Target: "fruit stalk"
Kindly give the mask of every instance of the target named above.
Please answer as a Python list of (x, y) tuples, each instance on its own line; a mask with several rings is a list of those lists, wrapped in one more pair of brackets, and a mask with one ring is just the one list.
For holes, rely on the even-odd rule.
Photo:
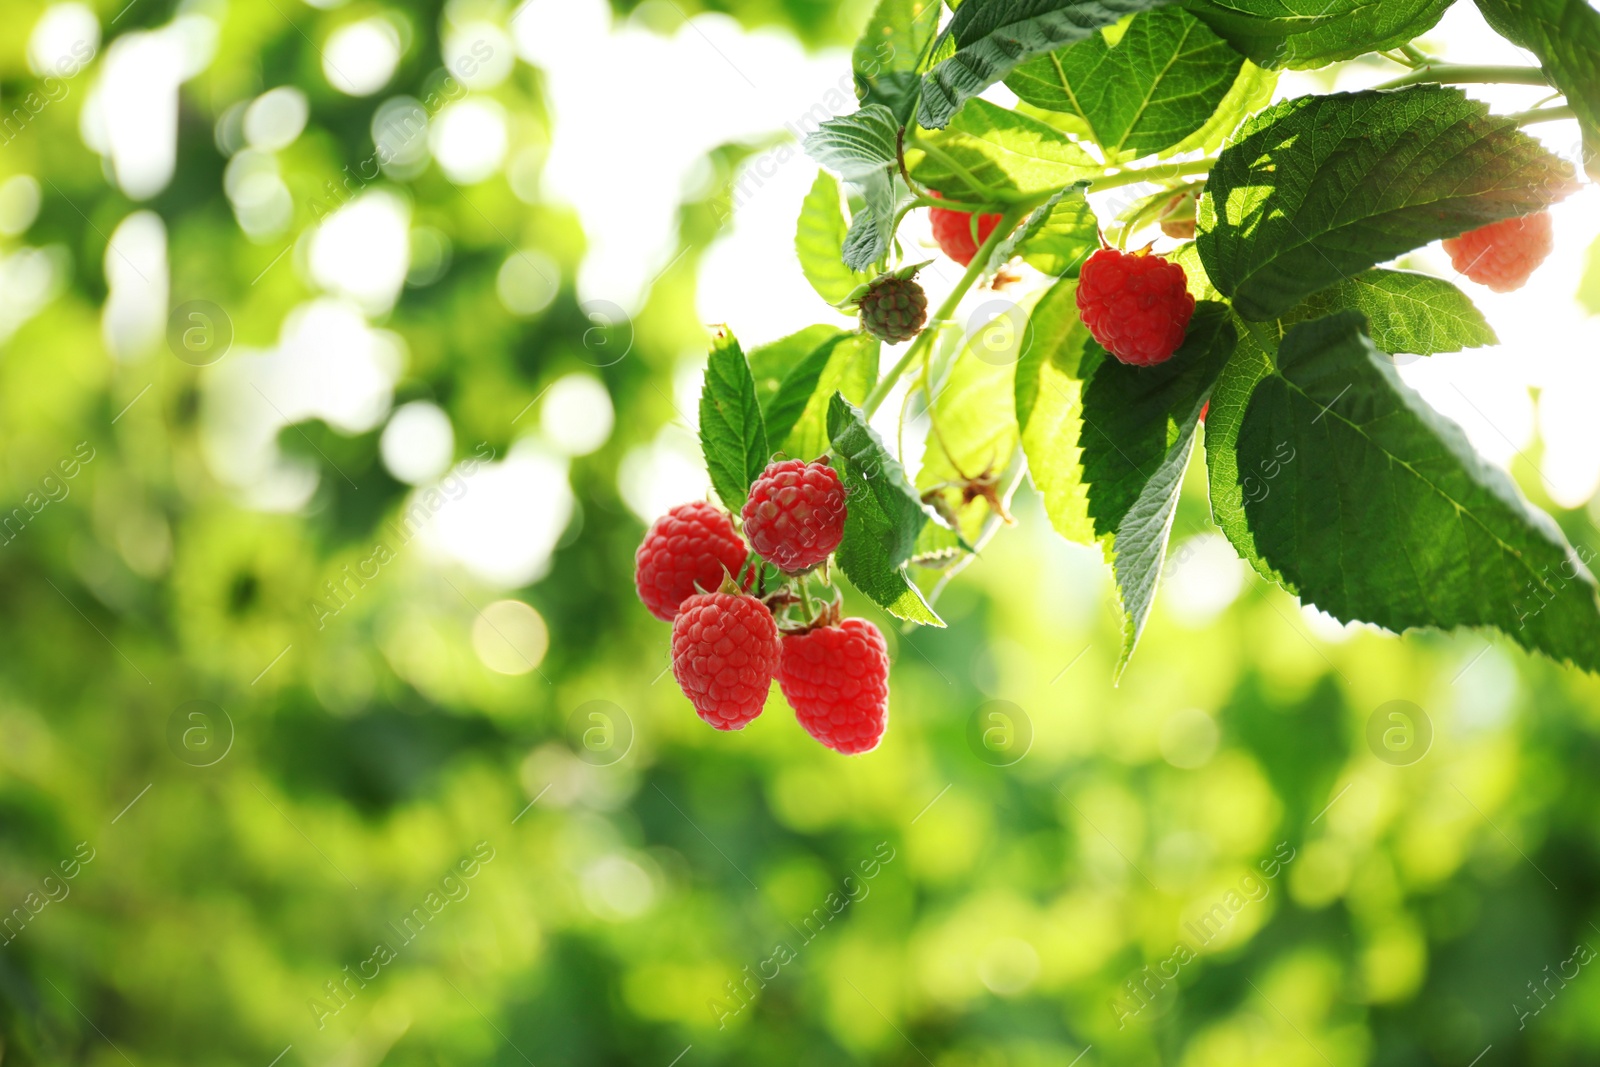
[(1016, 205), (1006, 210), (1001, 222), (979, 248), (963, 275), (903, 355), (878, 382), (863, 404), (863, 412), (869, 418), (882, 403), (902, 375), (927, 348), (940, 325), (951, 317), (962, 298), (982, 273), (994, 248), (1008, 235), (1031, 209), (1030, 205)]

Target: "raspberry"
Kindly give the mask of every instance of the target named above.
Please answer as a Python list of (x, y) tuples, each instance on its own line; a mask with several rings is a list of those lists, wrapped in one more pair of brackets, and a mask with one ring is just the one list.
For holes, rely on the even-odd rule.
[(1504, 293), (1520, 289), (1553, 249), (1553, 222), (1547, 211), (1530, 215), (1504, 220), (1443, 241), (1443, 248), (1451, 257), (1454, 268), (1473, 281), (1485, 285), (1495, 292)]
[[(704, 501), (677, 506), (651, 526), (636, 553), (635, 585), (642, 601), (656, 618), (669, 622), (674, 619), (682, 602), (699, 591), (718, 589), (726, 574), (738, 576), (748, 557), (748, 548), (735, 530), (728, 514)], [(748, 588), (750, 575), (744, 577)]]
[[(980, 244), (988, 238), (1002, 219), (1001, 214), (978, 214), (977, 241), (973, 240), (970, 213), (938, 208), (929, 208), (929, 219), (933, 235), (943, 252), (951, 259), (964, 266), (969, 265)], [(932, 196), (940, 197), (939, 193), (930, 191)]]
[(913, 278), (901, 278), (893, 274), (884, 274), (872, 280), (858, 302), (861, 326), (869, 334), (887, 343), (894, 344), (909, 340), (920, 331), (926, 319), (927, 297), (920, 285)]
[(768, 608), (753, 596), (718, 592), (693, 595), (683, 602), (673, 626), (671, 649), (674, 677), (703, 720), (720, 730), (740, 729), (761, 713), (778, 665), (780, 650), (777, 626)]
[(823, 459), (808, 463), (799, 459), (772, 462), (753, 484), (741, 514), (745, 531), (758, 555), (786, 573), (801, 573), (823, 562), (842, 540), (847, 511), (845, 490), (836, 472)]
[(1146, 252), (1127, 253), (1104, 247), (1090, 256), (1081, 269), (1076, 298), (1082, 320), (1097, 341), (1123, 363), (1142, 366), (1166, 362), (1181, 344), (1196, 304), (1189, 291), (1182, 266)]
[(867, 620), (851, 617), (838, 626), (822, 626), (802, 634), (783, 636), (778, 678), (780, 687), (802, 727), (822, 744), (848, 755), (869, 751), (877, 746), (887, 726), (889, 664), (885, 640), (877, 627)]

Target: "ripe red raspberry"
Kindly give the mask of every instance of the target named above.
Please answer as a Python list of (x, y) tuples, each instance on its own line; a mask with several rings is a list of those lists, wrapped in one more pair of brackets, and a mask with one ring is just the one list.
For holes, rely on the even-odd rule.
[(1499, 294), (1520, 289), (1553, 249), (1553, 223), (1548, 211), (1504, 220), (1444, 241), (1443, 248), (1451, 257), (1454, 268), (1473, 281), (1482, 284)]
[(671, 649), (674, 677), (703, 720), (720, 730), (740, 729), (761, 713), (778, 665), (780, 650), (777, 626), (769, 609), (754, 596), (718, 592), (693, 595), (684, 601), (673, 626)]
[(867, 620), (849, 617), (838, 626), (822, 626), (802, 634), (783, 636), (778, 678), (782, 692), (794, 711), (801, 726), (819, 742), (844, 754), (858, 754), (876, 748), (887, 726), (889, 664), (885, 640), (876, 626)]
[(1105, 247), (1092, 254), (1081, 269), (1076, 298), (1082, 319), (1096, 341), (1124, 363), (1141, 366), (1163, 363), (1180, 347), (1196, 304), (1188, 289), (1182, 266), (1145, 252), (1127, 253)]
[[(980, 244), (988, 238), (1002, 219), (1001, 214), (978, 214), (977, 241), (972, 238), (971, 213), (938, 208), (929, 208), (929, 219), (933, 235), (943, 252), (951, 259), (964, 266), (969, 265)], [(938, 192), (930, 192), (933, 197), (941, 197)]]
[(742, 512), (744, 530), (757, 554), (786, 573), (801, 573), (823, 562), (842, 540), (847, 511), (845, 490), (836, 472), (823, 459), (807, 463), (799, 458), (771, 463), (752, 486)]
[[(681, 603), (699, 590), (717, 590), (726, 575), (738, 576), (748, 557), (748, 548), (735, 530), (729, 514), (705, 501), (677, 506), (650, 527), (636, 554), (635, 586), (642, 601), (656, 618), (670, 622), (675, 618)], [(747, 588), (751, 575), (746, 575), (744, 584)]]

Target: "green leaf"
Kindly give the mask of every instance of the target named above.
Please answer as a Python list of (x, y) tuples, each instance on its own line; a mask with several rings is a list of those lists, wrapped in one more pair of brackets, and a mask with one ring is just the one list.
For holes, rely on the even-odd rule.
[(804, 276), (823, 300), (832, 305), (840, 304), (854, 288), (868, 279), (868, 275), (851, 269), (842, 261), (842, 250), (847, 231), (838, 184), (828, 172), (820, 171), (810, 191), (803, 201), (795, 237), (795, 248)]
[(1162, 6), (1167, 0), (991, 0), (962, 4), (944, 34), (954, 44), (954, 50), (924, 76), (917, 122), (928, 129), (944, 128), (965, 103), (1030, 58), (1073, 44), (1131, 14)]
[(1225, 299), (1210, 281), (1200, 257), (1198, 250), (1193, 240), (1179, 245), (1167, 254), (1166, 258), (1184, 269), (1189, 292), (1199, 301), (1210, 300), (1221, 301)]
[(1393, 354), (1433, 355), (1498, 344), (1498, 337), (1468, 296), (1448, 280), (1420, 273), (1373, 268), (1315, 293), (1283, 316), (1284, 325), (1321, 317), (1346, 309), (1360, 310), (1368, 320), (1370, 337), (1380, 351)]
[(773, 432), (772, 421), (768, 413), (770, 405), (786, 378), (809, 356), (820, 346), (846, 332), (838, 326), (817, 323), (780, 339), (752, 349), (746, 356), (754, 379), (757, 398), (766, 419), (769, 436), (774, 444), (781, 443), (781, 436)]
[(1294, 585), (1262, 559), (1247, 521), (1244, 508), (1246, 493), (1259, 493), (1261, 481), (1257, 474), (1242, 474), (1236, 447), (1244, 415), (1257, 384), (1271, 373), (1280, 335), (1278, 323), (1252, 323), (1234, 318), (1239, 341), (1223, 367), (1212, 394), (1204, 432), (1209, 494), (1213, 518), (1242, 558), (1261, 575), (1295, 593)]
[(1012, 254), (1021, 254), (1026, 262), (1041, 272), (1058, 277), (1076, 278), (1082, 263), (1100, 246), (1098, 221), (1086, 198), (1086, 185), (1080, 184), (1064, 190), (1038, 209), (1008, 242), (1012, 247), (1005, 250), (1007, 259)]
[(1209, 25), (1212, 30), (1255, 63), (1270, 68), (1310, 69), (1407, 43), (1433, 27), (1453, 0), (1236, 0), (1185, 0), (1184, 6)]
[(1009, 203), (1032, 200), (1100, 172), (1103, 168), (1085, 150), (1045, 123), (980, 99), (965, 107), (946, 130), (919, 135), (907, 157), (914, 179), (956, 200), (996, 203)]
[(1055, 531), (1068, 540), (1088, 545), (1098, 542), (1088, 508), (1088, 487), (1082, 476), (1082, 389), (1105, 353), (1092, 340), (1077, 311), (1075, 278), (1062, 278), (1041, 296), (1030, 318), (1032, 343), (1025, 349), (1016, 367), (1014, 400), (1022, 447), (1028, 463), (1029, 477), (1042, 498), (1046, 513)]
[(1524, 647), (1591, 671), (1600, 670), (1600, 607), (1593, 578), (1550, 518), (1530, 505), (1507, 474), (1477, 456), (1459, 427), (1435, 412), (1402, 382), (1366, 337), (1360, 313), (1349, 311), (1292, 327), (1280, 345), (1276, 370), (1256, 386), (1237, 442), (1241, 468), (1260, 474), (1261, 487), (1244, 501), (1249, 524), (1264, 559), (1287, 577), (1303, 598), (1342, 621), (1366, 621), (1400, 633), (1414, 627), (1496, 627)]
[(726, 327), (717, 327), (708, 363), (699, 406), (699, 436), (712, 485), (727, 508), (736, 513), (743, 505), (750, 485), (762, 473), (771, 455), (751, 370), (739, 343)]
[[(1180, 491), (1195, 440), (1200, 415), (1237, 340), (1225, 306), (1209, 302), (1198, 306), (1183, 344), (1169, 360), (1154, 367), (1133, 367), (1100, 353), (1082, 395), (1082, 477), (1088, 486), (1088, 516), (1112, 563), (1123, 612), (1123, 646), (1118, 673), (1130, 659), (1151, 610)], [(1090, 340), (1089, 350), (1100, 348)]]
[[(815, 459), (828, 449), (830, 440), (827, 424), (827, 414), (831, 397), (838, 392), (854, 403), (863, 402), (877, 380), (880, 343), (868, 335), (852, 331), (824, 341), (784, 379), (779, 391), (789, 405), (800, 399), (801, 406), (781, 438), (775, 426), (768, 431), (776, 449), (792, 457)], [(777, 416), (786, 421), (792, 408), (786, 406)]]
[(1492, 27), (1516, 44), (1534, 53), (1553, 85), (1563, 93), (1576, 114), (1583, 133), (1586, 167), (1590, 177), (1600, 182), (1600, 12), (1585, 0), (1477, 0), (1479, 8)]
[(944, 626), (903, 569), (913, 551), (918, 535), (931, 518), (898, 462), (868, 426), (860, 410), (836, 393), (829, 401), (827, 423), (833, 449), (832, 464), (844, 482), (847, 494), (847, 513), (844, 537), (837, 552), (838, 565), (858, 589), (897, 618), (928, 625)]
[(870, 104), (851, 114), (827, 120), (805, 138), (803, 146), (807, 154), (821, 166), (835, 172), (859, 191), (866, 205), (852, 220), (842, 247), (843, 263), (855, 270), (866, 270), (886, 253), (899, 194), (895, 175), (899, 124), (889, 109), (881, 104)]
[(1488, 115), (1487, 106), (1443, 85), (1418, 85), (1402, 89), (1303, 97), (1285, 101), (1250, 120), (1211, 171), (1199, 214), (1197, 244), (1209, 277), (1245, 319), (1264, 320), (1279, 316), (1308, 295), (1416, 247), (1504, 219), (1540, 210), (1576, 189), (1570, 167), (1505, 118)]
[(1179, 143), (1159, 153), (1162, 158), (1195, 151), (1209, 155), (1219, 150), (1243, 120), (1269, 104), (1278, 83), (1279, 73), (1259, 66), (1249, 60), (1245, 60), (1234, 83), (1208, 120), (1197, 130)]
[(1589, 248), (1586, 265), (1580, 281), (1577, 299), (1590, 315), (1600, 315), (1600, 237)]
[(852, 66), (857, 95), (862, 105), (881, 104), (889, 108), (900, 125), (906, 124), (915, 108), (921, 81), (918, 65), (936, 36), (941, 12), (938, 0), (880, 0), (852, 53)]
[(1014, 69), (1004, 82), (1024, 101), (1039, 107), (1076, 116), (1089, 140), (1099, 145), (1109, 159), (1141, 156), (1173, 147), (1203, 127), (1228, 95), (1242, 70), (1243, 58), (1193, 16), (1175, 7), (1136, 14), (1114, 46), (1101, 34), (1093, 34), (1070, 47), (1039, 56)]

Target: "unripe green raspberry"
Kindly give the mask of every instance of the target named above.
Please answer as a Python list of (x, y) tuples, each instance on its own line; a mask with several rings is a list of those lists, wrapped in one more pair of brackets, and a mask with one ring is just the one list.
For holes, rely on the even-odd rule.
[(910, 340), (921, 330), (927, 316), (927, 297), (920, 285), (913, 278), (901, 278), (894, 274), (884, 274), (872, 281), (859, 301), (860, 324), (867, 333), (887, 343), (895, 344)]

